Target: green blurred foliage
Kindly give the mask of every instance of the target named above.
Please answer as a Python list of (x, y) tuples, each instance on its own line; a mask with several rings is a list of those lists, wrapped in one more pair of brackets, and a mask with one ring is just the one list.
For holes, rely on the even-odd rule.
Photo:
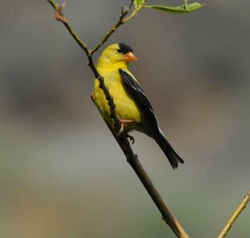
[(145, 0), (134, 0), (134, 6), (135, 8), (139, 8), (141, 6), (145, 4)]

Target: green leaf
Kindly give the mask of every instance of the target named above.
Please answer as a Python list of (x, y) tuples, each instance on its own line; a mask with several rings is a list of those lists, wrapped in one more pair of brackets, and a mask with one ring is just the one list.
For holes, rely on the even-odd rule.
[(134, 7), (137, 8), (141, 7), (145, 2), (145, 0), (134, 0)]
[(174, 6), (156, 5), (146, 5), (143, 7), (148, 8), (164, 11), (166, 12), (179, 13), (189, 13), (197, 10), (203, 7), (205, 5), (198, 2), (194, 2), (187, 5)]

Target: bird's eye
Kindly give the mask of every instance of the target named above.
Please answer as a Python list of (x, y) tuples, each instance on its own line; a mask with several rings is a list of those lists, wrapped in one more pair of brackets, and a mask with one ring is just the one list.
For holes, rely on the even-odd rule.
[(122, 53), (123, 53), (121, 49), (119, 48), (118, 47), (117, 52)]

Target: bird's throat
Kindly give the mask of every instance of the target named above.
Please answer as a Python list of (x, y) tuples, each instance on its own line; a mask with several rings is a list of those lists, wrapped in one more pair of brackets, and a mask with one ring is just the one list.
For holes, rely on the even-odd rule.
[(121, 69), (125, 70), (125, 69), (129, 68), (128, 67), (127, 63), (123, 61), (119, 61), (114, 63), (112, 63), (108, 60), (100, 60), (97, 65), (97, 68), (100, 73), (103, 71), (115, 71)]

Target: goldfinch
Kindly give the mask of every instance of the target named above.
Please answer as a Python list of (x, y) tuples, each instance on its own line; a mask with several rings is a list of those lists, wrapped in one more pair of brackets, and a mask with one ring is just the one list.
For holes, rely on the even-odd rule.
[[(128, 69), (128, 64), (133, 61), (137, 60), (137, 58), (134, 54), (132, 48), (122, 43), (110, 44), (104, 51), (103, 51), (98, 60), (97, 65), (97, 70), (104, 79), (104, 83), (114, 101), (116, 115), (120, 122), (121, 126), (120, 133), (125, 133), (129, 138), (128, 132), (135, 130), (142, 132), (155, 140), (162, 150), (168, 159), (173, 169), (178, 168), (178, 163), (184, 163), (183, 159), (178, 155), (169, 143), (158, 125), (158, 121), (157, 120), (150, 102), (145, 95), (143, 90), (139, 83), (133, 75)], [(92, 97), (104, 119), (113, 127), (113, 121), (110, 117), (110, 109), (108, 103), (102, 90), (99, 86), (99, 81), (95, 79)]]

